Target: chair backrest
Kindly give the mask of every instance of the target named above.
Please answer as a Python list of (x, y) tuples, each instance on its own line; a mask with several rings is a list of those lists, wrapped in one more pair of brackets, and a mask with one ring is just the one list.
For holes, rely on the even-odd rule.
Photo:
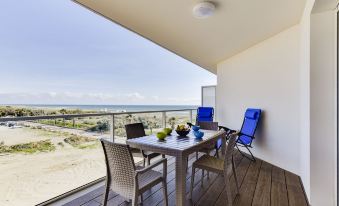
[(196, 121), (199, 122), (205, 122), (205, 121), (209, 122), (213, 121), (214, 113), (214, 108), (212, 107), (198, 107), (197, 112), (197, 116)]
[(142, 123), (132, 123), (134, 124), (129, 124), (125, 125), (127, 139), (131, 139), (141, 137), (146, 136), (144, 127)]
[(209, 130), (213, 130), (217, 131), (218, 129), (218, 122), (208, 122), (204, 121), (202, 122), (197, 122), (197, 125), (199, 125), (201, 129)]
[(107, 173), (106, 179), (107, 183), (113, 191), (119, 194), (124, 197), (129, 199), (133, 198), (134, 190), (134, 186), (135, 166), (132, 155), (129, 149), (128, 145), (121, 144), (110, 142), (106, 140), (101, 139), (101, 143), (104, 151)]
[[(261, 116), (261, 109), (256, 109), (250, 108), (246, 110), (244, 119), (240, 132), (243, 134), (249, 135), (250, 136), (254, 136)], [(253, 139), (250, 137), (243, 135), (240, 135), (239, 139), (240, 139), (243, 144), (249, 145), (251, 144)]]
[[(210, 130), (218, 131), (219, 130), (218, 126), (218, 122), (209, 122), (203, 121), (201, 122), (197, 122), (197, 125), (200, 126), (201, 129)], [(222, 144), (222, 140), (221, 139), (217, 139), (219, 140), (216, 143), (216, 148), (220, 148)]]
[(230, 173), (231, 175), (232, 158), (235, 148), (235, 146), (237, 139), (239, 135), (239, 133), (237, 132), (229, 135), (229, 138), (224, 157), (224, 177), (229, 177)]

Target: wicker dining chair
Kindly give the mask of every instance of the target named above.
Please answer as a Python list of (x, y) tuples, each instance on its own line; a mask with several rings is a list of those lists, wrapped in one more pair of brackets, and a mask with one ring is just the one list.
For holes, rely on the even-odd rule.
[(230, 134), (224, 157), (224, 159), (220, 159), (209, 155), (204, 155), (192, 164), (191, 186), (190, 187), (190, 199), (192, 199), (192, 195), (194, 183), (194, 175), (196, 169), (202, 169), (201, 186), (203, 186), (204, 170), (220, 174), (224, 176), (224, 181), (226, 186), (226, 190), (228, 201), (228, 206), (232, 206), (233, 202), (232, 196), (232, 192), (230, 186), (230, 182), (229, 178), (233, 171), (233, 176), (235, 180), (237, 190), (237, 194), (239, 194), (239, 188), (238, 181), (235, 169), (235, 165), (233, 157), (234, 149), (239, 133)]
[[(111, 190), (127, 199), (132, 200), (132, 205), (134, 206), (138, 205), (138, 200), (139, 194), (141, 197), (141, 203), (143, 201), (142, 193), (156, 185), (162, 182), (164, 199), (165, 205), (168, 205), (167, 192), (167, 159), (163, 158), (157, 161), (146, 167), (135, 166), (132, 155), (128, 145), (110, 142), (106, 140), (101, 139), (101, 141), (105, 156), (106, 168), (107, 172), (106, 181), (106, 187), (103, 201), (103, 205), (106, 206), (108, 198), (109, 192)], [(153, 170), (151, 169), (161, 164), (163, 165), (163, 169), (162, 173)]]
[[(134, 124), (129, 124), (125, 125), (125, 127), (127, 139), (131, 139), (141, 137), (146, 136), (145, 130), (143, 124), (141, 123), (132, 123)], [(145, 163), (147, 159), (147, 164), (150, 165), (150, 160), (160, 155), (159, 153), (150, 152), (133, 148), (131, 148), (132, 153), (137, 153), (141, 152), (141, 153), (143, 157), (143, 166), (145, 166)], [(165, 155), (162, 155), (163, 158), (165, 158)]]
[[(208, 130), (212, 130), (217, 131), (219, 130), (218, 123), (219, 122), (198, 122), (198, 124), (200, 127), (200, 129)], [(218, 152), (218, 148), (215, 143), (212, 143), (212, 144), (205, 147), (198, 151), (207, 154), (211, 154), (209, 153), (215, 149), (216, 151), (215, 153), (216, 157), (219, 157)], [(198, 152), (196, 152), (196, 159), (198, 159)]]

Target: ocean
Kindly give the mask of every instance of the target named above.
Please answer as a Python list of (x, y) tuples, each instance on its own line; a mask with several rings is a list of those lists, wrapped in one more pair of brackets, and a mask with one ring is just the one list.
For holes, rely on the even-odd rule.
[(101, 112), (119, 112), (124, 111), (128, 112), (141, 111), (147, 111), (166, 110), (170, 110), (191, 109), (195, 109), (199, 106), (195, 105), (61, 105), (63, 104), (58, 105), (30, 104), (26, 104), (24, 105), (20, 104), (17, 104), (13, 105), (7, 105), (9, 106), (26, 107), (30, 108), (45, 109), (72, 109), (89, 110), (93, 110)]

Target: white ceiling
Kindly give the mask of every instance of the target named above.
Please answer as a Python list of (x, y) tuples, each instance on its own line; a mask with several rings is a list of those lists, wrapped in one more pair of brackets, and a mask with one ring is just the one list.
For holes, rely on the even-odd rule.
[(199, 1), (191, 0), (168, 0), (164, 1), (160, 0), (73, 0), (80, 4), (133, 31), (204, 68), (216, 74), (216, 67), (219, 62), (228, 58), (278, 33), (287, 28), (297, 24), (300, 20), (306, 0), (214, 0), (217, 6), (215, 14), (209, 18), (205, 19), (197, 19), (192, 16), (192, 7)]

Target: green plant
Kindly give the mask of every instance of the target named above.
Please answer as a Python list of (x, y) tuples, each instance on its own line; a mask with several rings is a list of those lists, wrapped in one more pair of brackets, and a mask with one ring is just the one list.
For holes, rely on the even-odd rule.
[(29, 143), (19, 144), (8, 146), (4, 145), (4, 143), (0, 144), (0, 153), (26, 153), (45, 152), (54, 151), (55, 149), (55, 145), (49, 140), (41, 140), (43, 141), (31, 142)]

